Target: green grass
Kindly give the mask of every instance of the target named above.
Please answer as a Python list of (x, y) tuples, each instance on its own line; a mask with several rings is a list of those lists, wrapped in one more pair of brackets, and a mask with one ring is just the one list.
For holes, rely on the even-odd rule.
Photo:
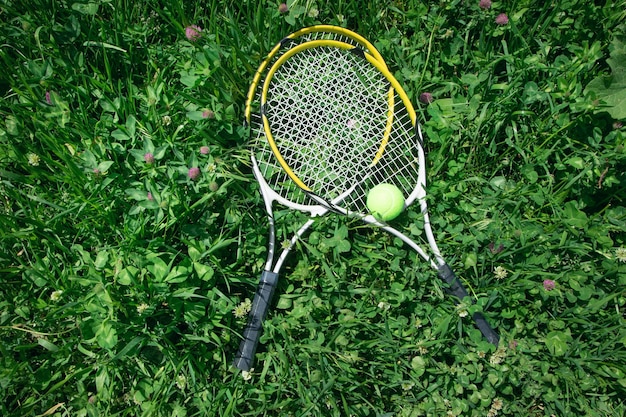
[[(290, 1), (287, 15), (272, 1), (95, 1), (1, 0), (0, 9), (0, 414), (4, 416), (260, 416), (495, 416), (625, 416), (626, 376), (626, 133), (622, 113), (590, 82), (624, 67), (625, 1), (497, 1), (483, 11), (476, 1)], [(317, 23), (338, 24), (356, 31), (373, 41), (417, 107), (427, 137), (429, 192), (432, 222), (443, 252), (470, 290), (477, 305), (502, 335), (501, 347), (489, 346), (444, 291), (435, 274), (402, 243), (356, 221), (330, 217), (319, 221), (285, 267), (250, 380), (231, 366), (245, 320), (234, 315), (233, 309), (253, 294), (265, 259), (267, 228), (263, 206), (249, 166), (243, 117), (244, 97), (257, 65), (276, 42), (295, 29)], [(279, 242), (289, 237), (305, 217), (278, 210)], [(421, 233), (418, 208), (411, 208), (393, 223), (416, 238)], [(185, 27), (193, 24), (204, 29), (195, 43), (185, 39)], [(417, 100), (422, 92), (430, 92), (435, 100), (428, 105)], [(495, 17), (506, 12), (510, 23), (497, 26)], [(188, 171), (200, 167), (200, 177), (190, 180)], [(605, 83), (618, 98), (626, 93)], [(553, 290), (544, 289), (545, 279), (554, 282)]]

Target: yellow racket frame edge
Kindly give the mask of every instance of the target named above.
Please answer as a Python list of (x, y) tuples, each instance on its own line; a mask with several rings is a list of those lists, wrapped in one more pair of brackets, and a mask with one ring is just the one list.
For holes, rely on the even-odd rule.
[[(384, 75), (391, 85), (388, 95), (389, 106), (386, 129), (377, 152), (372, 162), (372, 165), (376, 164), (382, 156), (386, 145), (388, 141), (394, 114), (394, 91), (398, 94), (406, 108), (412, 123), (414, 127), (416, 123), (416, 114), (413, 106), (404, 90), (388, 69), (386, 65), (364, 50), (364, 58)], [(294, 55), (308, 49), (319, 47), (333, 47), (348, 50), (354, 49), (355, 46), (344, 42), (329, 40), (316, 40), (303, 43), (289, 50), (277, 60), (269, 70), (262, 89), (261, 104), (265, 104), (267, 100), (267, 92), (272, 78), (278, 68)], [(311, 190), (293, 171), (284, 159), (279, 150), (272, 134), (269, 122), (265, 114), (261, 111), (263, 126), (266, 138), (275, 156), (284, 170), (291, 179), (302, 189), (310, 192)]]
[(248, 92), (245, 107), (245, 119), (248, 124), (251, 119), (252, 105), (255, 95), (255, 91), (266, 68), (271, 60), (280, 50), (285, 44), (286, 40), (294, 39), (312, 33), (333, 33), (339, 35), (344, 36), (353, 40), (358, 44), (364, 47), (373, 57), (386, 66), (382, 57), (375, 47), (365, 38), (358, 34), (350, 30), (341, 27), (330, 25), (316, 25), (304, 28), (292, 33), (275, 45), (258, 68), (254, 76)]

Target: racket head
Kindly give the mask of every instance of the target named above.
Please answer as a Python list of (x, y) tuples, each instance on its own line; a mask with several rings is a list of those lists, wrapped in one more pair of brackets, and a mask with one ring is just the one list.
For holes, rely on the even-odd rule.
[(282, 54), (269, 69), (261, 91), (261, 109), (264, 134), (275, 159), (291, 182), (306, 194), (332, 207), (338, 205), (351, 213), (367, 214), (366, 201), (367, 191), (380, 183), (390, 183), (398, 187), (405, 197), (405, 206), (425, 196), (425, 158), (422, 135), (413, 106), (405, 91), (387, 68), (368, 52), (345, 42), (324, 39), (305, 42)]
[(337, 40), (365, 50), (386, 68), (383, 58), (373, 45), (366, 39), (360, 35), (347, 29), (330, 25), (317, 25), (298, 30), (277, 43), (256, 71), (248, 92), (246, 104), (245, 119), (250, 128), (250, 146), (252, 154), (252, 162), (254, 174), (261, 186), (262, 193), (284, 206), (307, 212), (315, 216), (324, 214), (329, 210), (323, 207), (316, 201), (312, 199), (296, 185), (294, 185), (279, 164), (272, 151), (266, 138), (260, 114), (260, 103), (263, 81), (268, 71), (282, 54), (301, 44), (315, 40)]

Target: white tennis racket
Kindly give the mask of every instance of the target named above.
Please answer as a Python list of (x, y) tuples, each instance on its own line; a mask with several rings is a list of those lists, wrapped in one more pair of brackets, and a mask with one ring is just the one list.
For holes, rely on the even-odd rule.
[[(262, 324), (278, 280), (279, 273), (286, 258), (297, 242), (314, 223), (314, 217), (326, 214), (330, 209), (306, 196), (289, 178), (274, 157), (269, 143), (266, 139), (260, 112), (261, 88), (268, 71), (282, 54), (301, 44), (316, 40), (330, 40), (339, 41), (366, 50), (386, 68), (380, 55), (373, 45), (360, 35), (343, 28), (327, 25), (319, 25), (301, 29), (286, 37), (273, 48), (256, 72), (248, 92), (245, 112), (246, 122), (251, 128), (251, 157), (253, 173), (259, 184), (264, 201), (269, 223), (268, 255), (252, 305), (247, 325), (243, 333), (243, 338), (233, 364), (241, 370), (247, 371), (251, 369), (259, 339), (262, 333)], [(275, 262), (275, 224), (273, 212), (274, 201), (286, 207), (310, 213), (311, 218), (298, 229)]]

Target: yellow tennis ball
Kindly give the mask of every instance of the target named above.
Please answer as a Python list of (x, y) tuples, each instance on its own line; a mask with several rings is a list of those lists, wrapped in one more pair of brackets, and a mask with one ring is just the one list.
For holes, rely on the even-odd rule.
[(405, 200), (402, 191), (395, 185), (386, 183), (382, 183), (372, 188), (367, 195), (367, 206), (371, 213), (378, 219), (384, 221), (388, 221), (394, 219), (401, 213), (404, 208)]

